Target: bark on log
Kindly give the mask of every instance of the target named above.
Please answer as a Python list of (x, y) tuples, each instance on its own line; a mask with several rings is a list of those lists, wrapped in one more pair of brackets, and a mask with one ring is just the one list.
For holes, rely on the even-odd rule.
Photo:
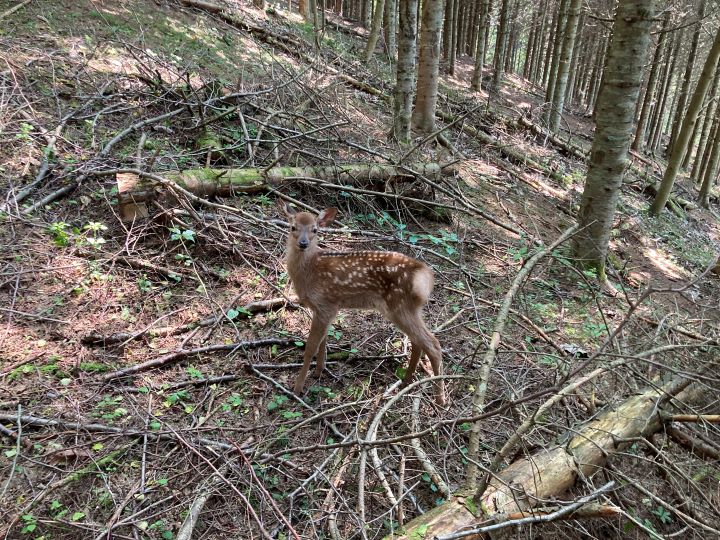
[(565, 445), (552, 448), (515, 462), (505, 469), (490, 484), (477, 505), (468, 494), (456, 494), (440, 506), (416, 518), (406, 525), (402, 535), (395, 535), (393, 539), (431, 538), (474, 528), (491, 522), (493, 515), (521, 512), (563, 493), (572, 487), (578, 477), (590, 476), (601, 470), (608, 454), (612, 454), (621, 448), (615, 441), (648, 435), (659, 430), (663, 424), (658, 406), (687, 387), (689, 380), (678, 377), (660, 389), (650, 389), (628, 399), (616, 408), (607, 412), (585, 426), (572, 431), (576, 434)]
[[(268, 170), (257, 168), (235, 169), (195, 169), (162, 173), (164, 177), (196, 195), (202, 197), (231, 195), (239, 193), (255, 193), (267, 190), (270, 185), (277, 185), (290, 180), (300, 178), (311, 178), (344, 185), (355, 186), (400, 179), (412, 180), (415, 176), (407, 171), (409, 169), (432, 180), (438, 180), (444, 175), (453, 174), (457, 167), (453, 165), (444, 166), (437, 163), (414, 163), (403, 166), (380, 164), (350, 163), (337, 165), (298, 167), (274, 167)], [(139, 211), (145, 203), (156, 198), (158, 194), (156, 183), (150, 179), (142, 178), (135, 174), (126, 172), (116, 174), (122, 216), (124, 220), (130, 220), (140, 217), (146, 217), (147, 212)]]

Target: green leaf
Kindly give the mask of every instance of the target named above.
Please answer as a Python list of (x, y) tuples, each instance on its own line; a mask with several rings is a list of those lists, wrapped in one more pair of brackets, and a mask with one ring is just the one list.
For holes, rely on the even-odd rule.
[(226, 314), (227, 318), (232, 321), (233, 320), (238, 317), (239, 313), (239, 311), (231, 308), (231, 309), (228, 310)]
[(86, 514), (83, 512), (76, 512), (72, 514), (71, 519), (73, 521), (78, 521), (84, 518)]
[(11, 450), (6, 450), (4, 453), (7, 458), (12, 458), (17, 454), (17, 450), (15, 449), (9, 449)]

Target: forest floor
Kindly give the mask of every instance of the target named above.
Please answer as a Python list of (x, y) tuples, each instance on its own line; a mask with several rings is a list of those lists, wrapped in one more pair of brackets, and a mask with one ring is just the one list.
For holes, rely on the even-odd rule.
[[(353, 537), (365, 522), (367, 538), (378, 538), (398, 528), (397, 513), (391, 513), (376, 462), (361, 469), (359, 447), (338, 444), (363, 435), (386, 401), (385, 392), (401, 375), (410, 344), (376, 313), (344, 312), (329, 329), (330, 369), (299, 400), (290, 393), (311, 318), (297, 305), (284, 268), (285, 219), (277, 204), (282, 195), (317, 209), (339, 207), (338, 222), (324, 234), (323, 245), (333, 250), (376, 249), (404, 251), (429, 263), (436, 271), (436, 289), (424, 315), (442, 343), (446, 374), (474, 376), (486, 348), (502, 298), (527, 259), (573, 224), (587, 167), (517, 122), (523, 114), (539, 124), (540, 92), (515, 76), (508, 76), (500, 97), (467, 91), (473, 60), (461, 57), (455, 77), (442, 80), (439, 108), (454, 117), (487, 102), (462, 122), (497, 139), (492, 146), (455, 127), (444, 132), (462, 158), (431, 141), (416, 148), (410, 162), (457, 162), (458, 173), (429, 185), (396, 181), (380, 188), (392, 197), (321, 186), (308, 179), (281, 182), (264, 190), (192, 205), (180, 193), (148, 204), (151, 219), (120, 220), (114, 168), (139, 168), (159, 173), (196, 168), (394, 162), (407, 151), (388, 140), (393, 72), (378, 54), (368, 68), (358, 60), (363, 47), (356, 26), (340, 21), (319, 36), (283, 3), (263, 12), (228, 1), (244, 28), (173, 1), (29, 2), (0, 27), (0, 223), (0, 448), (0, 532), (8, 538), (174, 538), (199, 492), (213, 494), (196, 526), (201, 538), (256, 538), (262, 526), (273, 539), (293, 536), (283, 517), (287, 515), (300, 538)], [(610, 345), (613, 354), (632, 356), (662, 345), (688, 345), (609, 373), (557, 407), (526, 438), (524, 451), (541, 448), (660, 377), (692, 370), (715, 349), (701, 347), (720, 333), (720, 278), (705, 271), (720, 252), (720, 221), (716, 212), (695, 208), (650, 219), (643, 189), (664, 167), (659, 159), (637, 160), (625, 180), (612, 239), (610, 279), (618, 295), (601, 292), (592, 273), (575, 270), (567, 243), (538, 264), (518, 294), (492, 371), (486, 404), (488, 410), (557, 384), (623, 324)], [(421, 444), (452, 492), (463, 485), (472, 380), (449, 380), (449, 406), (439, 409), (426, 386), (399, 401), (383, 419), (377, 438), (388, 438), (436, 426)], [(661, 434), (652, 440), (682, 469), (683, 485), (666, 479), (667, 470), (639, 451), (627, 451), (613, 465), (665, 499), (682, 505), (700, 521), (720, 528), (719, 462), (699, 459)], [(615, 538), (680, 532), (684, 523), (659, 503), (627, 487), (613, 496), (626, 513), (614, 519), (545, 525), (515, 533), (520, 537)], [(380, 459), (394, 487), (403, 475), (405, 520), (438, 505), (445, 497), (407, 440), (380, 446)], [(543, 401), (537, 397), (483, 421), (480, 461), (487, 462), (520, 422)], [(561, 138), (588, 150), (593, 124), (584, 111), (569, 111)], [(18, 204), (16, 196), (35, 179), (53, 132), (58, 134), (49, 174)], [(431, 198), (448, 208), (452, 218), (441, 221), (402, 197)], [(704, 380), (708, 400), (696, 412), (717, 412), (717, 378)], [(162, 362), (130, 376), (112, 377), (114, 371), (154, 359)], [(693, 201), (696, 189), (681, 177), (675, 194)], [(719, 431), (700, 424), (695, 430), (717, 448)], [(349, 76), (384, 92), (375, 96), (339, 77)], [(80, 186), (46, 205), (43, 198), (75, 182)], [(541, 169), (508, 157), (507, 148), (530, 158)], [(219, 153), (203, 145), (208, 136), (222, 144)], [(248, 460), (229, 459), (241, 447)], [(0, 0), (0, 13), (15, 4)]]

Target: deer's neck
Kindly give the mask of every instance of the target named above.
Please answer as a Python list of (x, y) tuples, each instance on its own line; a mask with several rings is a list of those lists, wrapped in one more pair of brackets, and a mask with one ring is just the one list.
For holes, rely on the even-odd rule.
[(321, 250), (315, 245), (311, 245), (307, 250), (301, 250), (294, 246), (288, 246), (286, 261), (288, 272), (300, 301), (304, 302), (308, 289), (315, 278), (314, 271)]

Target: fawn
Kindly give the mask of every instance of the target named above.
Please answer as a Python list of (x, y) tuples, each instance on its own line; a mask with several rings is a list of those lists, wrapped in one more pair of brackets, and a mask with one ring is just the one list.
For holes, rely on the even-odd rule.
[[(305, 347), (303, 365), (295, 382), (294, 391), (299, 396), (303, 389), (312, 358), (317, 355), (316, 376), (321, 376), (326, 358), (326, 344), (328, 328), (341, 308), (377, 310), (409, 337), (412, 345), (409, 366), (402, 384), (406, 385), (411, 382), (421, 354), (425, 352), (430, 360), (434, 375), (442, 375), (442, 351), (438, 341), (423, 322), (422, 311), (433, 289), (435, 275), (428, 266), (418, 260), (396, 252), (369, 251), (333, 252), (322, 250), (318, 245), (318, 228), (328, 226), (337, 214), (337, 208), (326, 208), (317, 217), (307, 212), (299, 212), (287, 203), (284, 208), (292, 228), (288, 236), (286, 260), (288, 273), (301, 303), (313, 311), (311, 328)], [(435, 385), (435, 399), (440, 406), (445, 402), (443, 380), (438, 380)]]

